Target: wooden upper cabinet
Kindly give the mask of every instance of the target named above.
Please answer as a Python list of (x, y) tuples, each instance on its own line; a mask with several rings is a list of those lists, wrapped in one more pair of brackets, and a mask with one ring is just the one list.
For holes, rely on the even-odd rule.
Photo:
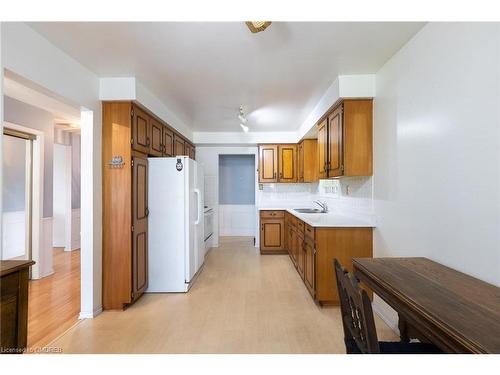
[(304, 139), (298, 144), (297, 149), (298, 158), (297, 156), (298, 164), (298, 182), (318, 182), (318, 173), (317, 169), (318, 165), (317, 158), (318, 158), (317, 151), (317, 143), (318, 143), (316, 139)]
[(191, 158), (192, 148), (193, 148), (192, 145), (187, 142), (185, 142), (185, 155)]
[(343, 140), (344, 158), (344, 167), (343, 176), (371, 176), (373, 173), (373, 103), (371, 99), (356, 100), (352, 100), (345, 100), (343, 104), (343, 122), (344, 136)]
[(304, 153), (303, 142), (300, 142), (297, 146), (297, 181), (300, 182), (304, 182)]
[(317, 154), (317, 169), (319, 178), (327, 178), (328, 176), (327, 172), (328, 156), (327, 145), (328, 147), (327, 140), (328, 140), (327, 135), (327, 129), (328, 131), (327, 122), (327, 118), (325, 118), (318, 126)]
[(184, 139), (181, 138), (174, 134), (174, 155), (172, 156), (178, 156), (185, 155), (185, 143)]
[(278, 145), (259, 145), (259, 182), (264, 183), (269, 183), (278, 182)]
[(193, 160), (195, 160), (196, 153), (195, 150), (195, 146), (192, 146), (190, 150), (190, 152), (189, 157)]
[(343, 176), (372, 176), (373, 169), (372, 99), (345, 99), (334, 108), (318, 125), (318, 137), (317, 150), (319, 178), (325, 178)]
[(148, 283), (148, 223), (147, 218), (149, 213), (148, 206), (148, 165), (147, 158), (133, 157), (133, 175), (132, 198), (132, 223), (133, 227), (132, 234), (132, 298), (135, 299), (141, 295), (147, 287)]
[(163, 156), (171, 157), (174, 156), (174, 133), (170, 129), (165, 126), (163, 128)]
[(278, 145), (279, 158), (278, 165), (279, 174), (278, 178), (279, 182), (297, 182), (298, 178), (297, 173), (297, 144), (289, 144), (287, 145)]
[(328, 177), (335, 177), (343, 175), (344, 166), (343, 140), (343, 106), (339, 105), (328, 117), (328, 156), (327, 169)]
[(150, 119), (150, 136), (149, 155), (156, 156), (162, 156), (163, 152), (163, 130), (164, 126), (159, 121), (152, 117)]
[(144, 111), (137, 106), (135, 104), (132, 108), (132, 148), (137, 151), (148, 154), (150, 145), (150, 116)]
[(276, 183), (316, 182), (318, 180), (317, 165), (317, 140), (313, 139), (307, 139), (297, 144), (263, 144), (259, 145), (259, 183)]

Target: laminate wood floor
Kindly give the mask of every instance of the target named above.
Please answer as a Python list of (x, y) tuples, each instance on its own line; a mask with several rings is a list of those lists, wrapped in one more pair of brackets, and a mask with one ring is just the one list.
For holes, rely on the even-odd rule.
[(66, 252), (61, 248), (54, 248), (53, 259), (54, 273), (47, 277), (29, 282), (28, 312), (28, 348), (34, 348), (43, 347), (77, 323), (80, 310), (80, 250)]
[[(135, 304), (124, 311), (106, 311), (94, 319), (82, 321), (49, 345), (62, 348), (63, 353), (344, 353), (342, 324), (338, 307), (320, 308), (312, 300), (307, 290), (287, 255), (260, 255), (257, 249), (253, 247), (253, 238), (239, 237), (221, 238), (221, 246), (208, 252), (204, 268), (188, 294), (146, 294)], [(397, 340), (396, 336), (378, 317), (376, 321), (380, 339)]]

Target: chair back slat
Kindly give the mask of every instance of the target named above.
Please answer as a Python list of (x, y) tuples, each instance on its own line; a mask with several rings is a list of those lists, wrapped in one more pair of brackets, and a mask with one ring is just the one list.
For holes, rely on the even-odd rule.
[(379, 353), (380, 351), (374, 320), (373, 312), (370, 300), (366, 291), (360, 288), (358, 280), (339, 264), (338, 259), (334, 259), (334, 266), (340, 303), (344, 333), (346, 343), (354, 341), (356, 345), (362, 353)]

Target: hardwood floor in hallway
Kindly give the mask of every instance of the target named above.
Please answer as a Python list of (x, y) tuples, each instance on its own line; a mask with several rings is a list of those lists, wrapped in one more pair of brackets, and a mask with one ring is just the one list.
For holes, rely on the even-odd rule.
[(61, 248), (54, 248), (53, 258), (54, 274), (38, 280), (29, 281), (28, 314), (28, 348), (37, 348), (45, 346), (78, 322), (78, 315), (80, 311), (80, 250), (66, 252)]
[[(339, 307), (320, 308), (313, 301), (288, 256), (284, 255), (261, 255), (253, 245), (253, 238), (241, 237), (221, 238), (221, 246), (208, 252), (204, 268), (188, 294), (146, 294), (135, 304), (124, 311), (105, 311), (96, 318), (82, 321), (49, 345), (62, 348), (63, 353), (345, 353), (342, 326)], [(376, 321), (380, 339), (397, 340), (396, 336), (378, 317)]]

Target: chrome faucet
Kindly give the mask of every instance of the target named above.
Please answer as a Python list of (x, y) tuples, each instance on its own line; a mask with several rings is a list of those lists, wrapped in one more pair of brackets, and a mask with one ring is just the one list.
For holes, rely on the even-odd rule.
[(328, 206), (326, 202), (322, 202), (318, 200), (314, 201), (314, 203), (315, 203), (321, 207), (322, 211), (322, 213), (327, 213), (328, 211)]

